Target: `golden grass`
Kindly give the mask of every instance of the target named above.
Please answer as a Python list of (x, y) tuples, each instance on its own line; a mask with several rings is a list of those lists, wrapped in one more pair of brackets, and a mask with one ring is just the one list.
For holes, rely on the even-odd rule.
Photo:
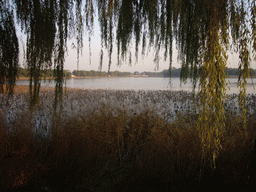
[[(28, 93), (29, 91), (29, 86), (27, 85), (15, 85), (14, 88), (14, 93)], [(41, 87), (40, 91), (44, 92), (45, 91), (53, 91), (54, 89), (55, 88), (47, 87)], [(6, 91), (6, 85), (3, 85), (4, 91), (5, 93)]]
[[(14, 88), (14, 93), (29, 93), (29, 86), (27, 85), (15, 85)], [(52, 87), (41, 87), (40, 90), (42, 92), (50, 91), (54, 91), (54, 88)], [(64, 90), (70, 91), (79, 90), (81, 89), (77, 88), (64, 88)], [(3, 85), (4, 91), (5, 93), (6, 91), (6, 85)]]
[(125, 110), (120, 109), (113, 115), (110, 107), (105, 105), (96, 109), (88, 116), (65, 120), (60, 117), (53, 119), (51, 139), (34, 135), (32, 124), (29, 117), (26, 113), (18, 119), (14, 126), (14, 132), (8, 132), (8, 125), (2, 121), (3, 117), (0, 116), (0, 186), (2, 190), (23, 189), (61, 191), (74, 191), (78, 190), (89, 191), (124, 191), (149, 190), (144, 187), (148, 186), (151, 190), (158, 189), (163, 191), (200, 190), (212, 189), (217, 190), (229, 188), (238, 189), (250, 189), (250, 166), (252, 162), (253, 139), (256, 135), (256, 129), (255, 116), (249, 117), (248, 122), (249, 136), (245, 138), (240, 131), (240, 120), (234, 116), (228, 116), (226, 123), (226, 130), (222, 142), (223, 149), (216, 161), (217, 169), (213, 171), (208, 163), (201, 165), (201, 153), (200, 140), (196, 127), (196, 119), (186, 118), (180, 114), (175, 122), (169, 123), (158, 117), (154, 111), (148, 110), (130, 117)]

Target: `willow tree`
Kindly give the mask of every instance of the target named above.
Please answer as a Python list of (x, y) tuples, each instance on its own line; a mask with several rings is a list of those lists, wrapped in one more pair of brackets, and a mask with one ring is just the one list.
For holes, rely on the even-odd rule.
[[(223, 0), (154, 0), (134, 1), (123, 0), (120, 5), (119, 18), (117, 28), (117, 39), (118, 53), (123, 57), (127, 52), (127, 48), (133, 39), (135, 39), (135, 44), (136, 56), (138, 49), (138, 45), (142, 37), (142, 51), (143, 54), (147, 43), (155, 48), (155, 61), (159, 62), (159, 50), (163, 47), (165, 51), (164, 56), (165, 60), (169, 55), (170, 65), (170, 70), (172, 65), (172, 41), (176, 41), (182, 68), (181, 73), (181, 80), (185, 82), (187, 78), (191, 78), (195, 88), (199, 80), (199, 91), (200, 103), (199, 110), (198, 129), (201, 140), (202, 150), (202, 163), (210, 162), (213, 167), (215, 167), (215, 160), (221, 148), (221, 141), (223, 133), (225, 130), (225, 116), (223, 103), (224, 103), (226, 92), (226, 81), (225, 70), (227, 67), (228, 51), (232, 49), (238, 53), (240, 58), (239, 67), (239, 84), (240, 88), (239, 103), (242, 109), (243, 127), (242, 131), (246, 136), (246, 110), (245, 108), (246, 80), (249, 76), (249, 71), (250, 57), (249, 46), (252, 44), (254, 55), (256, 49), (255, 42), (256, 38), (255, 29), (255, 1)], [(230, 43), (231, 38), (233, 43)]]
[(19, 51), (18, 40), (14, 23), (14, 16), (11, 5), (6, 2), (0, 1), (0, 93), (4, 93), (4, 89), (3, 85), (7, 83), (6, 88), (7, 92), (11, 95), (13, 93), (13, 89), (15, 84), (15, 78), (17, 75), (18, 59)]
[[(73, 1), (69, 0), (14, 0), (14, 4), (16, 9), (17, 20), (21, 27), (23, 32), (27, 35), (26, 50), (26, 63), (30, 73), (29, 94), (30, 92), (30, 108), (34, 107), (38, 101), (39, 95), (41, 74), (40, 71), (49, 68), (54, 67), (54, 75), (56, 84), (55, 89), (55, 111), (57, 105), (61, 100), (62, 96), (63, 82), (63, 70), (65, 58), (65, 53), (67, 49), (67, 41), (69, 29), (73, 27), (72, 24), (74, 24), (72, 17), (73, 5)], [(81, 35), (79, 33), (77, 37), (81, 39)], [(78, 39), (79, 46), (81, 44), (79, 39)], [(77, 1), (78, 5), (81, 1)]]
[[(210, 162), (215, 168), (215, 160), (221, 148), (221, 141), (225, 126), (225, 117), (223, 104), (225, 99), (226, 89), (225, 70), (227, 66), (228, 52), (230, 50), (237, 52), (240, 58), (239, 67), (239, 84), (240, 88), (239, 103), (242, 109), (243, 125), (242, 133), (247, 136), (245, 102), (247, 77), (249, 76), (250, 59), (256, 60), (256, 6), (254, 0), (100, 0), (96, 1), (90, 0), (14, 0), (3, 5), (13, 5), (16, 10), (17, 19), (27, 36), (27, 50), (26, 59), (30, 74), (30, 90), (31, 106), (36, 105), (40, 87), (40, 70), (54, 65), (56, 86), (55, 91), (55, 110), (62, 97), (63, 77), (63, 68), (68, 37), (76, 37), (78, 66), (80, 50), (83, 46), (83, 32), (89, 32), (89, 50), (93, 28), (95, 10), (98, 10), (102, 47), (107, 49), (109, 60), (109, 71), (112, 61), (112, 54), (115, 38), (116, 38), (118, 65), (129, 56), (130, 63), (132, 55), (130, 49), (135, 43), (135, 55), (137, 61), (140, 45), (142, 56), (152, 47), (155, 52), (155, 61), (158, 67), (160, 58), (160, 50), (164, 49), (164, 59), (169, 59), (171, 71), (172, 61), (173, 43), (175, 39), (181, 65), (181, 80), (191, 79), (195, 88), (198, 82), (200, 100), (198, 126), (198, 131), (201, 139), (202, 149), (202, 163)], [(7, 17), (1, 16), (1, 33), (8, 28), (13, 30), (13, 23), (6, 28), (2, 21), (8, 21)], [(9, 66), (15, 66), (9, 60), (6, 65), (9, 71), (13, 71), (16, 67), (12, 68)], [(7, 9), (11, 21), (13, 17), (11, 11)], [(100, 58), (102, 67), (103, 52), (102, 48)], [(5, 45), (1, 42), (1, 55)], [(16, 73), (9, 73), (11, 78), (15, 77)], [(11, 37), (15, 43), (15, 31)]]

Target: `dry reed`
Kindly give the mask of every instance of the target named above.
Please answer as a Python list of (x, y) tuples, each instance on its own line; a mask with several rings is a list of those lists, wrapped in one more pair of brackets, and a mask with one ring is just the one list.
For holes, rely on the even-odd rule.
[[(131, 112), (126, 108), (115, 106), (111, 103), (104, 102), (85, 113), (70, 117), (62, 114), (58, 117), (48, 119), (50, 127), (49, 131), (50, 137), (35, 131), (35, 124), (33, 120), (33, 114), (28, 115), (25, 110), (20, 112), (20, 116), (15, 118), (15, 121), (5, 122), (3, 113), (0, 114), (0, 186), (2, 190), (27, 190), (25, 189), (48, 191), (133, 191), (157, 189), (163, 191), (183, 191), (209, 189), (215, 190), (232, 189), (250, 189), (250, 182), (253, 145), (252, 141), (256, 134), (255, 114), (248, 117), (248, 126), (249, 134), (245, 138), (240, 129), (241, 123), (237, 115), (231, 114), (227, 115), (226, 126), (226, 131), (221, 142), (223, 148), (216, 162), (217, 168), (213, 171), (208, 163), (201, 164), (201, 151), (200, 140), (196, 127), (196, 114), (189, 112), (189, 114), (176, 113), (177, 117), (173, 122), (167, 121), (150, 107), (145, 107), (139, 112)], [(78, 98), (74, 94), (73, 103)], [(39, 111), (44, 110), (43, 105)]]

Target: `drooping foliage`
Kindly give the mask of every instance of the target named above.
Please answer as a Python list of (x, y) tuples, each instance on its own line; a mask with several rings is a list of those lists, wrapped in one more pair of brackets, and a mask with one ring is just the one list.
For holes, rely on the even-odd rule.
[[(172, 43), (175, 38), (182, 67), (181, 74), (181, 80), (185, 81), (187, 78), (191, 78), (195, 88), (199, 79), (199, 93), (200, 99), (198, 128), (201, 140), (202, 148), (202, 162), (210, 161), (215, 168), (215, 160), (221, 148), (221, 141), (225, 126), (225, 117), (223, 103), (225, 99), (226, 89), (226, 78), (225, 73), (228, 58), (227, 51), (231, 49), (237, 52), (240, 58), (239, 67), (240, 72), (239, 77), (240, 95), (239, 100), (242, 112), (243, 124), (243, 130), (246, 136), (246, 118), (245, 99), (247, 78), (249, 77), (250, 54), (249, 47), (252, 43), (253, 47), (252, 53), (255, 53), (255, 1), (225, 0), (213, 0), (209, 1), (201, 0), (182, 0), (178, 1), (174, 0), (161, 0), (157, 1), (122, 1), (120, 7), (120, 11), (117, 29), (117, 45), (122, 57), (127, 53), (128, 47), (135, 38), (135, 50), (138, 50), (137, 46), (142, 36), (142, 50), (145, 50), (146, 44), (145, 39), (148, 39), (148, 47), (154, 46), (156, 55), (155, 60), (158, 64), (159, 58), (159, 50), (163, 47), (165, 51), (164, 55), (165, 60), (168, 52), (170, 60), (170, 68), (172, 61)], [(233, 45), (230, 45), (230, 37), (232, 37)], [(247, 11), (251, 9), (251, 14)], [(139, 17), (139, 22), (135, 19)]]
[(40, 71), (47, 68), (51, 67), (52, 63), (52, 59), (54, 52), (54, 43), (56, 30), (57, 30), (55, 25), (56, 19), (56, 15), (55, 2), (48, 0), (44, 1), (34, 0), (15, 0), (17, 18), (23, 30), (27, 36), (26, 49), (26, 64), (30, 72), (30, 82), (29, 84), (30, 88), (30, 92), (31, 108), (38, 102), (40, 86)]
[[(238, 81), (240, 89), (240, 91), (239, 104), (242, 109), (243, 127), (243, 131), (245, 135), (247, 135), (246, 116), (247, 116), (245, 107), (246, 101), (246, 90), (247, 78), (249, 78), (249, 75), (250, 59), (251, 61), (249, 47), (251, 43), (251, 41), (255, 35), (255, 30), (252, 34), (252, 39), (251, 39), (250, 35), (249, 26), (248, 26), (250, 23), (248, 19), (247, 11), (247, 7), (243, 1), (242, 1), (240, 6), (239, 9), (239, 14), (238, 25), (239, 27), (237, 31), (237, 39), (238, 51), (240, 60), (239, 65), (239, 77)], [(254, 22), (255, 24), (255, 18), (252, 18), (252, 23)], [(255, 8), (255, 2), (254, 0), (254, 6), (254, 10)], [(253, 8), (253, 3), (252, 6)]]
[[(127, 58), (132, 62), (131, 48), (135, 48), (135, 56), (137, 61), (140, 44), (142, 56), (153, 47), (155, 54), (155, 61), (158, 67), (160, 60), (160, 51), (164, 50), (164, 59), (169, 59), (171, 72), (173, 45), (175, 39), (181, 65), (181, 81), (191, 77), (194, 87), (199, 83), (199, 93), (200, 99), (198, 129), (201, 140), (202, 150), (202, 162), (210, 161), (214, 167), (214, 162), (221, 148), (221, 141), (225, 126), (225, 117), (223, 104), (226, 92), (226, 71), (229, 50), (237, 52), (240, 58), (239, 67), (239, 78), (240, 94), (239, 101), (242, 113), (243, 129), (241, 129), (246, 137), (246, 113), (245, 104), (246, 86), (251, 59), (256, 60), (256, 6), (254, 0), (129, 0), (100, 0), (96, 1), (88, 0), (84, 1), (78, 0), (14, 0), (0, 6), (7, 7), (1, 10), (1, 33), (5, 33), (7, 38), (11, 38), (13, 43), (10, 49), (18, 51), (15, 37), (13, 15), (8, 6), (14, 5), (16, 12), (17, 19), (27, 36), (27, 44), (26, 57), (27, 65), (30, 71), (30, 90), (31, 108), (36, 104), (40, 88), (40, 70), (54, 66), (56, 83), (55, 96), (55, 109), (61, 101), (63, 86), (63, 69), (68, 37), (76, 37), (77, 59), (77, 68), (79, 68), (79, 58), (83, 45), (83, 34), (85, 30), (89, 35), (89, 50), (91, 50), (91, 36), (93, 32), (93, 26), (95, 12), (98, 8), (98, 17), (100, 26), (102, 50), (100, 52), (100, 70), (102, 66), (103, 54), (103, 48), (107, 48), (109, 60), (109, 72), (112, 61), (112, 55), (115, 36), (117, 49), (118, 65)], [(4, 66), (8, 66), (5, 71), (15, 71), (15, 62), (8, 61)], [(16, 73), (6, 73), (2, 77), (15, 80)], [(4, 39), (1, 35), (1, 59), (4, 59), (3, 54)], [(11, 29), (12, 33), (6, 33), (7, 29)], [(1, 85), (5, 82), (1, 78)], [(7, 22), (9, 27), (4, 27)]]
[[(98, 16), (100, 25), (101, 37), (101, 43), (102, 49), (105, 47), (107, 49), (108, 53), (109, 61), (108, 68), (108, 72), (109, 74), (112, 61), (113, 44), (114, 40), (114, 32), (115, 22), (116, 24), (119, 8), (119, 1), (117, 0), (99, 0), (97, 6), (98, 4)], [(99, 68), (102, 69), (103, 49), (102, 51), (101, 49), (101, 55), (100, 64)]]
[(12, 94), (15, 83), (15, 78), (17, 75), (17, 70), (19, 59), (18, 60), (19, 53), (19, 49), (18, 38), (17, 38), (15, 25), (14, 16), (11, 5), (7, 2), (0, 1), (0, 93), (4, 93), (4, 84), (8, 84), (7, 85), (6, 89), (9, 94)]

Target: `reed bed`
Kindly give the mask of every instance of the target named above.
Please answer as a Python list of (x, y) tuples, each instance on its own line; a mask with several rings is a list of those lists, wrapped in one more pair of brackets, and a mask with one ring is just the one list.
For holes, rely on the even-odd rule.
[(53, 117), (53, 103), (54, 93), (50, 89), (40, 93), (40, 101), (33, 112), (29, 112), (28, 93), (16, 93), (6, 103), (7, 95), (0, 95), (0, 184), (1, 190), (67, 191), (171, 191), (212, 190), (248, 190), (252, 188), (253, 174), (253, 140), (256, 136), (256, 122), (255, 95), (248, 95), (247, 99), (248, 119), (248, 137), (241, 134), (241, 123), (239, 109), (237, 101), (237, 95), (228, 95), (225, 107), (227, 116), (226, 121), (226, 131), (221, 142), (223, 147), (216, 161), (217, 168), (213, 170), (208, 162), (201, 163), (201, 147), (200, 140), (197, 130), (197, 99), (193, 97), (192, 93), (185, 92), (159, 91), (140, 91), (86, 90), (66, 91), (64, 95), (62, 113)]

